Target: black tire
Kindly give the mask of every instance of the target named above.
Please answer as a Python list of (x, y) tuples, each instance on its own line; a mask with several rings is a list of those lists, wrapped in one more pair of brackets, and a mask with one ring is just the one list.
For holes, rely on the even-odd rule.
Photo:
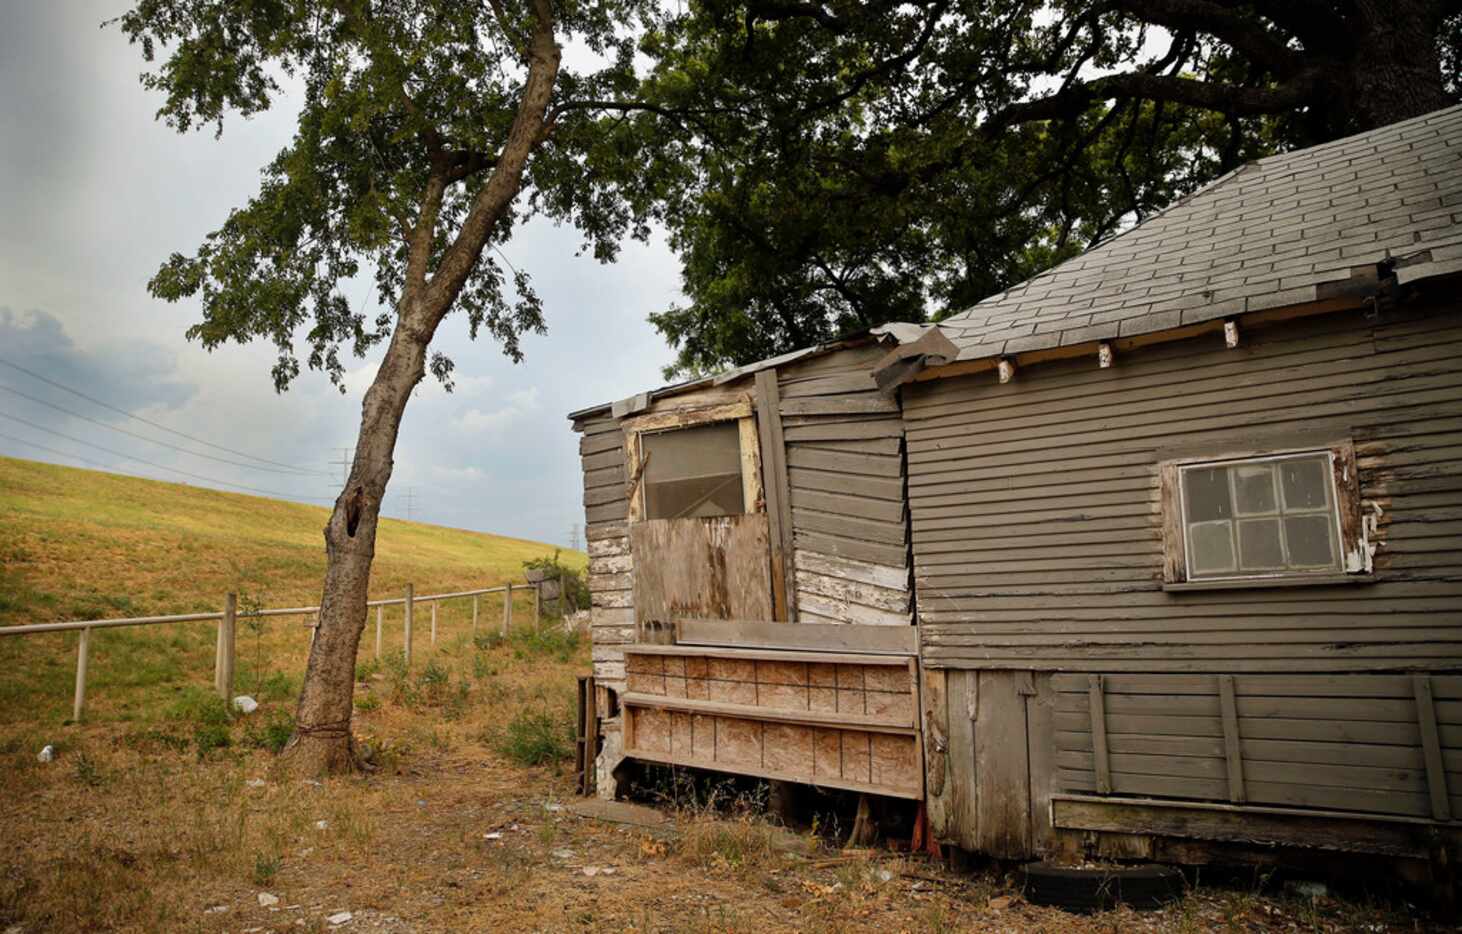
[(1186, 885), (1181, 872), (1175, 868), (1153, 864), (1127, 867), (1095, 868), (1066, 867), (1044, 863), (1030, 863), (1021, 869), (1025, 899), (1032, 904), (1059, 908), (1076, 913), (1089, 913), (1111, 909), (1120, 903), (1139, 910), (1159, 908), (1182, 897)]

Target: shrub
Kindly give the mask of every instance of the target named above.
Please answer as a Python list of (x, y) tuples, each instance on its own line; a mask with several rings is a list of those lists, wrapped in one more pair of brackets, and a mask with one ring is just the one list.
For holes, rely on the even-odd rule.
[(381, 705), (379, 697), (373, 694), (367, 694), (355, 702), (354, 706), (357, 711), (369, 713), (378, 709)]
[(259, 700), (266, 700), (281, 701), (294, 699), (298, 693), (298, 687), (293, 678), (283, 672), (273, 672), (262, 680), (259, 690)]
[(577, 631), (566, 631), (556, 628), (535, 629), (530, 627), (514, 630), (510, 640), (512, 644), (515, 658), (519, 660), (527, 660), (535, 657), (550, 656), (560, 662), (570, 662), (582, 643), (582, 638)]
[(199, 759), (204, 758), (207, 753), (215, 749), (228, 747), (231, 742), (231, 735), (227, 726), (216, 724), (207, 723), (196, 726), (194, 732), (194, 741)]
[[(524, 570), (542, 570), (547, 578), (560, 580), (563, 592), (562, 607), (571, 611), (590, 606), (590, 593), (583, 575), (579, 570), (565, 566), (560, 559), (561, 552), (556, 549), (552, 557), (535, 558), (523, 562)], [(542, 608), (544, 613), (551, 614), (556, 607), (560, 605), (558, 601), (545, 601)]]
[(253, 881), (257, 886), (265, 887), (275, 878), (281, 866), (281, 859), (277, 856), (267, 856), (262, 853), (256, 853), (253, 874)]
[(355, 678), (358, 683), (366, 683), (376, 674), (381, 671), (382, 665), (380, 659), (372, 658), (362, 662), (357, 662)]
[(295, 726), (294, 717), (286, 710), (273, 709), (263, 719), (249, 724), (245, 731), (244, 742), (252, 748), (266, 749), (276, 754), (280, 753), (293, 734)]
[(503, 730), (492, 738), (491, 744), (496, 751), (512, 761), (525, 766), (537, 766), (566, 759), (572, 751), (573, 735), (571, 718), (556, 715), (545, 709), (537, 710), (522, 709), (508, 722)]

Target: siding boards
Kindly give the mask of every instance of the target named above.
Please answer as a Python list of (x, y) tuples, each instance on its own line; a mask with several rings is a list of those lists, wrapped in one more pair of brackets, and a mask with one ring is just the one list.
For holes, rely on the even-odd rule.
[(807, 621), (907, 625), (911, 622), (907, 512), (902, 442), (903, 426), (897, 401), (877, 391), (870, 367), (883, 353), (877, 346), (854, 348), (778, 369), (792, 515), (796, 596), (799, 617)]
[(581, 463), (584, 474), (585, 535), (590, 561), (588, 581), (591, 597), (591, 650), (594, 673), (599, 683), (623, 691), (625, 672), (622, 645), (635, 641), (635, 622), (631, 586), (633, 567), (626, 524), (628, 505), (625, 488), (624, 437), (616, 420), (607, 415), (577, 421), (574, 428), (583, 434), (580, 440)]
[[(1430, 308), (1391, 322), (1369, 323), (1357, 311), (1246, 333), (1243, 347), (1230, 351), (1209, 337), (1135, 351), (1104, 371), (1087, 359), (1034, 366), (1003, 386), (987, 373), (914, 384), (904, 394), (912, 539), (926, 664), (938, 667), (1022, 668), (1111, 671), (1234, 671), (1250, 660), (1261, 670), (1340, 670), (1450, 667), (1462, 661), (1462, 402), (1462, 322), (1451, 308)], [(1375, 579), (1372, 584), (1181, 593), (1163, 593), (1157, 463), (1167, 457), (1298, 447), (1348, 437), (1357, 443), (1361, 498), (1382, 506)]]
[[(1105, 741), (1114, 793), (1223, 800), (1231, 794), (1230, 775), (1241, 774), (1246, 804), (1332, 808), (1418, 817), (1430, 817), (1434, 811), (1423, 736), (1411, 677), (1363, 675), (1239, 675), (1234, 677), (1237, 743), (1231, 749), (1225, 742), (1217, 676), (1109, 675), (1103, 678)], [(1057, 790), (1088, 793), (1098, 786), (1087, 676), (1056, 675), (1055, 748)], [(1435, 706), (1440, 757), (1434, 761), (1443, 796), (1462, 803), (1462, 676), (1433, 676), (1429, 683)]]

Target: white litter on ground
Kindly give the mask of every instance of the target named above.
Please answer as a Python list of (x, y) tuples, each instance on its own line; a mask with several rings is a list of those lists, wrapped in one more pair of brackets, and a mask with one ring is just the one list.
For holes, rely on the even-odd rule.
[(233, 698), (233, 705), (236, 709), (245, 714), (252, 714), (259, 706), (257, 702), (253, 697), (245, 695), (241, 695)]
[(53, 761), (55, 754), (54, 745), (48, 744), (42, 748), (37, 757), (38, 761), (42, 763), (48, 763)]

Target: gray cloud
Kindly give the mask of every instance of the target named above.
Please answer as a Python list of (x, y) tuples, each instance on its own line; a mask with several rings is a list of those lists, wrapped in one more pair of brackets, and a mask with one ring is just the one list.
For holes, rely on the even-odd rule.
[[(272, 348), (228, 346), (210, 354), (181, 336), (200, 314), (196, 303), (161, 304), (146, 294), (146, 283), (168, 253), (190, 251), (258, 188), (258, 171), (294, 131), (288, 100), (271, 112), (227, 125), (221, 142), (209, 132), (180, 136), (152, 120), (159, 101), (139, 88), (140, 54), (114, 29), (97, 29), (101, 20), (120, 11), (111, 5), (0, 0), (0, 112), (8, 117), (0, 152), (0, 304), (13, 309), (45, 309), (47, 322), (11, 312), (0, 335), (0, 355), (37, 356), (11, 347), (11, 332), (69, 343), (67, 380), (83, 391), (197, 437), (318, 473), (302, 478), (231, 467), (124, 437), (86, 422), (38, 422), (156, 463), (240, 485), (329, 500), (338, 492), (338, 449), (353, 445), (361, 397), (379, 357), (351, 362), (349, 392), (341, 396), (321, 374), (307, 374), (284, 396), (272, 392)], [(582, 518), (576, 439), (564, 417), (569, 410), (618, 398), (659, 382), (659, 370), (672, 356), (644, 317), (678, 298), (678, 264), (663, 242), (627, 245), (618, 263), (607, 267), (574, 255), (581, 239), (574, 230), (536, 221), (523, 228), (503, 250), (515, 266), (530, 273), (545, 304), (550, 334), (525, 339), (525, 363), (513, 366), (492, 342), (471, 342), (460, 317), (445, 322), (434, 345), (456, 361), (457, 393), (423, 384), (406, 412), (386, 512), (405, 516), (407, 487), (415, 487), (415, 516), (426, 521), (563, 543)], [(0, 454), (49, 460), (61, 458), (0, 440)], [(117, 462), (118, 470), (177, 480), (165, 471)], [(364, 278), (343, 288), (352, 301), (371, 295)], [(109, 421), (74, 398), (76, 410)], [(55, 449), (85, 450), (57, 441)]]

